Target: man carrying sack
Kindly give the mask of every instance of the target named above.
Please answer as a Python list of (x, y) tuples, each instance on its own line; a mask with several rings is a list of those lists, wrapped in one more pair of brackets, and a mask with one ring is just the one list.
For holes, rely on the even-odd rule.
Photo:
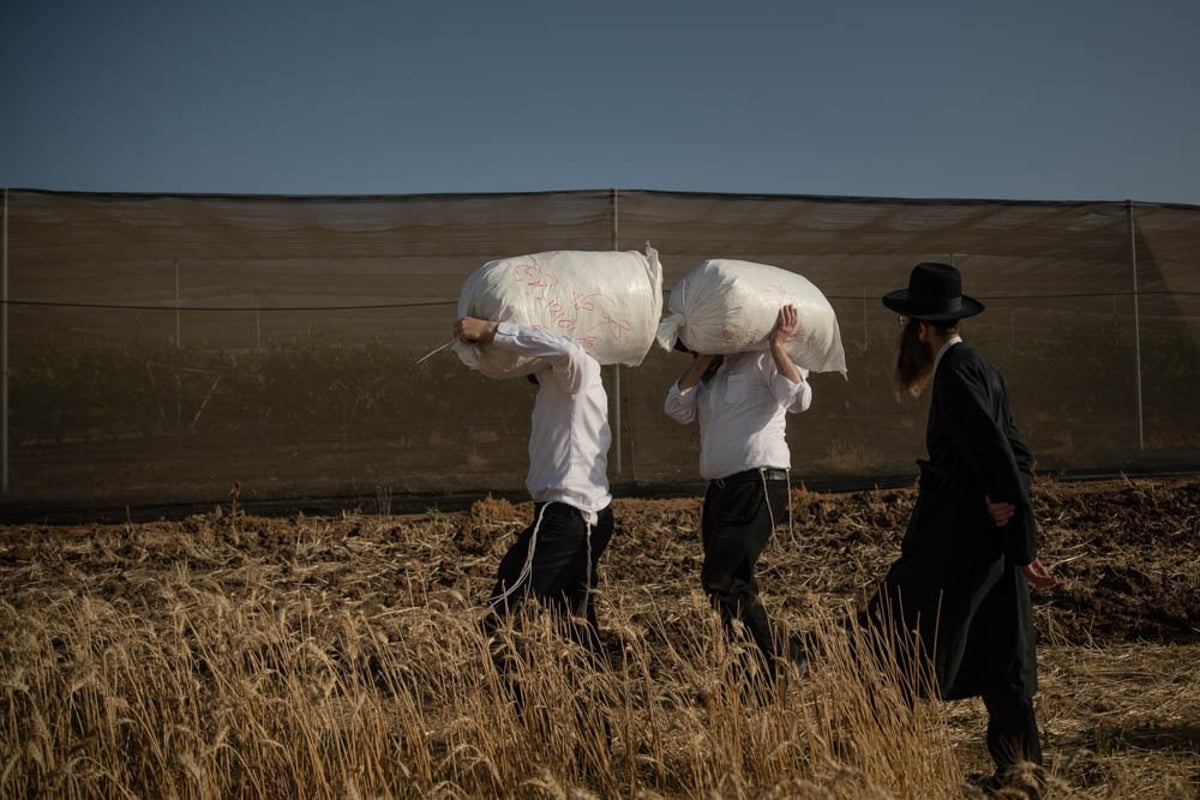
[(733, 620), (742, 622), (762, 655), (767, 674), (773, 683), (781, 665), (791, 663), (802, 674), (807, 660), (799, 640), (781, 641), (760, 599), (755, 567), (777, 524), (789, 521), (789, 470), (792, 462), (786, 439), (786, 415), (802, 413), (811, 406), (812, 390), (805, 378), (807, 371), (795, 365), (784, 346), (797, 333), (798, 315), (794, 305), (781, 307), (775, 326), (768, 337), (769, 350), (741, 352), (723, 356), (696, 353), (688, 370), (670, 387), (663, 407), (667, 415), (684, 425), (699, 420), (701, 445), (700, 473), (708, 482), (702, 511), (701, 530), (704, 553), (701, 582), (728, 633), (733, 631)]
[[(538, 388), (532, 416), (529, 446), (530, 465), (526, 484), (534, 502), (534, 518), (500, 561), (482, 630), (489, 640), (528, 597), (536, 597), (550, 608), (569, 638), (585, 649), (592, 663), (602, 664), (603, 656), (593, 598), (598, 583), (597, 566), (613, 534), (613, 519), (606, 467), (611, 435), (607, 419), (608, 403), (599, 363), (572, 339), (529, 327), (463, 316), (454, 324), (457, 341), (506, 349), (536, 360), (543, 367), (532, 377)], [(492, 653), (502, 674), (509, 680), (519, 710), (524, 702), (519, 688), (507, 667), (509, 655), (501, 647)]]

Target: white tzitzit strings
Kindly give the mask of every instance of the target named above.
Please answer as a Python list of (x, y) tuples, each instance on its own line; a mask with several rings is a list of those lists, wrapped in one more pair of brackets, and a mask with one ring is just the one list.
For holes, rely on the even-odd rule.
[[(794, 528), (794, 516), (792, 512), (792, 500), (791, 493), (790, 472), (786, 472), (787, 490), (788, 515), (789, 531), (789, 539), (793, 547), (796, 543)], [(762, 483), (764, 500), (770, 517), (771, 529), (773, 532), (777, 524), (767, 488), (768, 486), (765, 469), (760, 469), (759, 472)]]
[(592, 523), (585, 516), (587, 561), (586, 566), (585, 589), (580, 607), (577, 611), (577, 616), (587, 619), (587, 611), (591, 601), (592, 559), (592, 543), (591, 539), (592, 529)]
[[(537, 539), (543, 517), (550, 503), (545, 503), (540, 510), (532, 531), (528, 546), (527, 556), (522, 568), (514, 582), (501, 594), (490, 601), (493, 606), (498, 605), (503, 602), (527, 581), (531, 576)], [(528, 595), (528, 586), (525, 590), (526, 598)]]

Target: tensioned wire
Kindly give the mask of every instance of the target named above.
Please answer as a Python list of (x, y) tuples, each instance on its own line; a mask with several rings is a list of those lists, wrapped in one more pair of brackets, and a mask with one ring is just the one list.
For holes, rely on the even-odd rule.
[[(10, 300), (1, 301), (4, 305), (34, 307), (97, 309), (110, 310), (218, 312), (296, 312), (374, 310), (457, 305), (458, 299), (369, 304), (302, 306), (192, 306), (91, 303), (68, 301)], [(1200, 296), (1200, 291), (1166, 290), (1134, 291), (1000, 295), (990, 294), (980, 296), (990, 301), (1000, 301), (1161, 296)], [(825, 295), (829, 300), (862, 301), (862, 295)]]

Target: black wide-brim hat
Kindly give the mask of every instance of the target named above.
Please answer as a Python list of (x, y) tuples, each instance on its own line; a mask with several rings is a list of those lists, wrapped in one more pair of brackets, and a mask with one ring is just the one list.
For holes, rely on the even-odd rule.
[(977, 315), (985, 309), (980, 301), (961, 293), (961, 275), (955, 267), (942, 263), (924, 262), (915, 266), (910, 275), (908, 288), (890, 292), (882, 298), (883, 304), (888, 308), (909, 318), (934, 322), (952, 321)]

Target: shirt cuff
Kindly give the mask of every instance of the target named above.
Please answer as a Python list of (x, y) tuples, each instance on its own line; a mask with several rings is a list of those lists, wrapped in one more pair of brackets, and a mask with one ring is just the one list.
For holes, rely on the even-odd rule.
[(791, 409), (798, 403), (804, 406), (804, 399), (811, 389), (806, 379), (798, 383), (794, 383), (783, 375), (777, 373), (773, 379), (773, 393), (782, 406)]
[(502, 321), (497, 324), (493, 341), (500, 339), (509, 344), (515, 342), (519, 332), (519, 326), (510, 321)]
[(795, 383), (781, 373), (776, 373), (772, 378), (776, 395), (782, 397), (786, 397), (790, 400), (796, 398), (794, 397), (805, 389), (806, 382), (802, 380)]

